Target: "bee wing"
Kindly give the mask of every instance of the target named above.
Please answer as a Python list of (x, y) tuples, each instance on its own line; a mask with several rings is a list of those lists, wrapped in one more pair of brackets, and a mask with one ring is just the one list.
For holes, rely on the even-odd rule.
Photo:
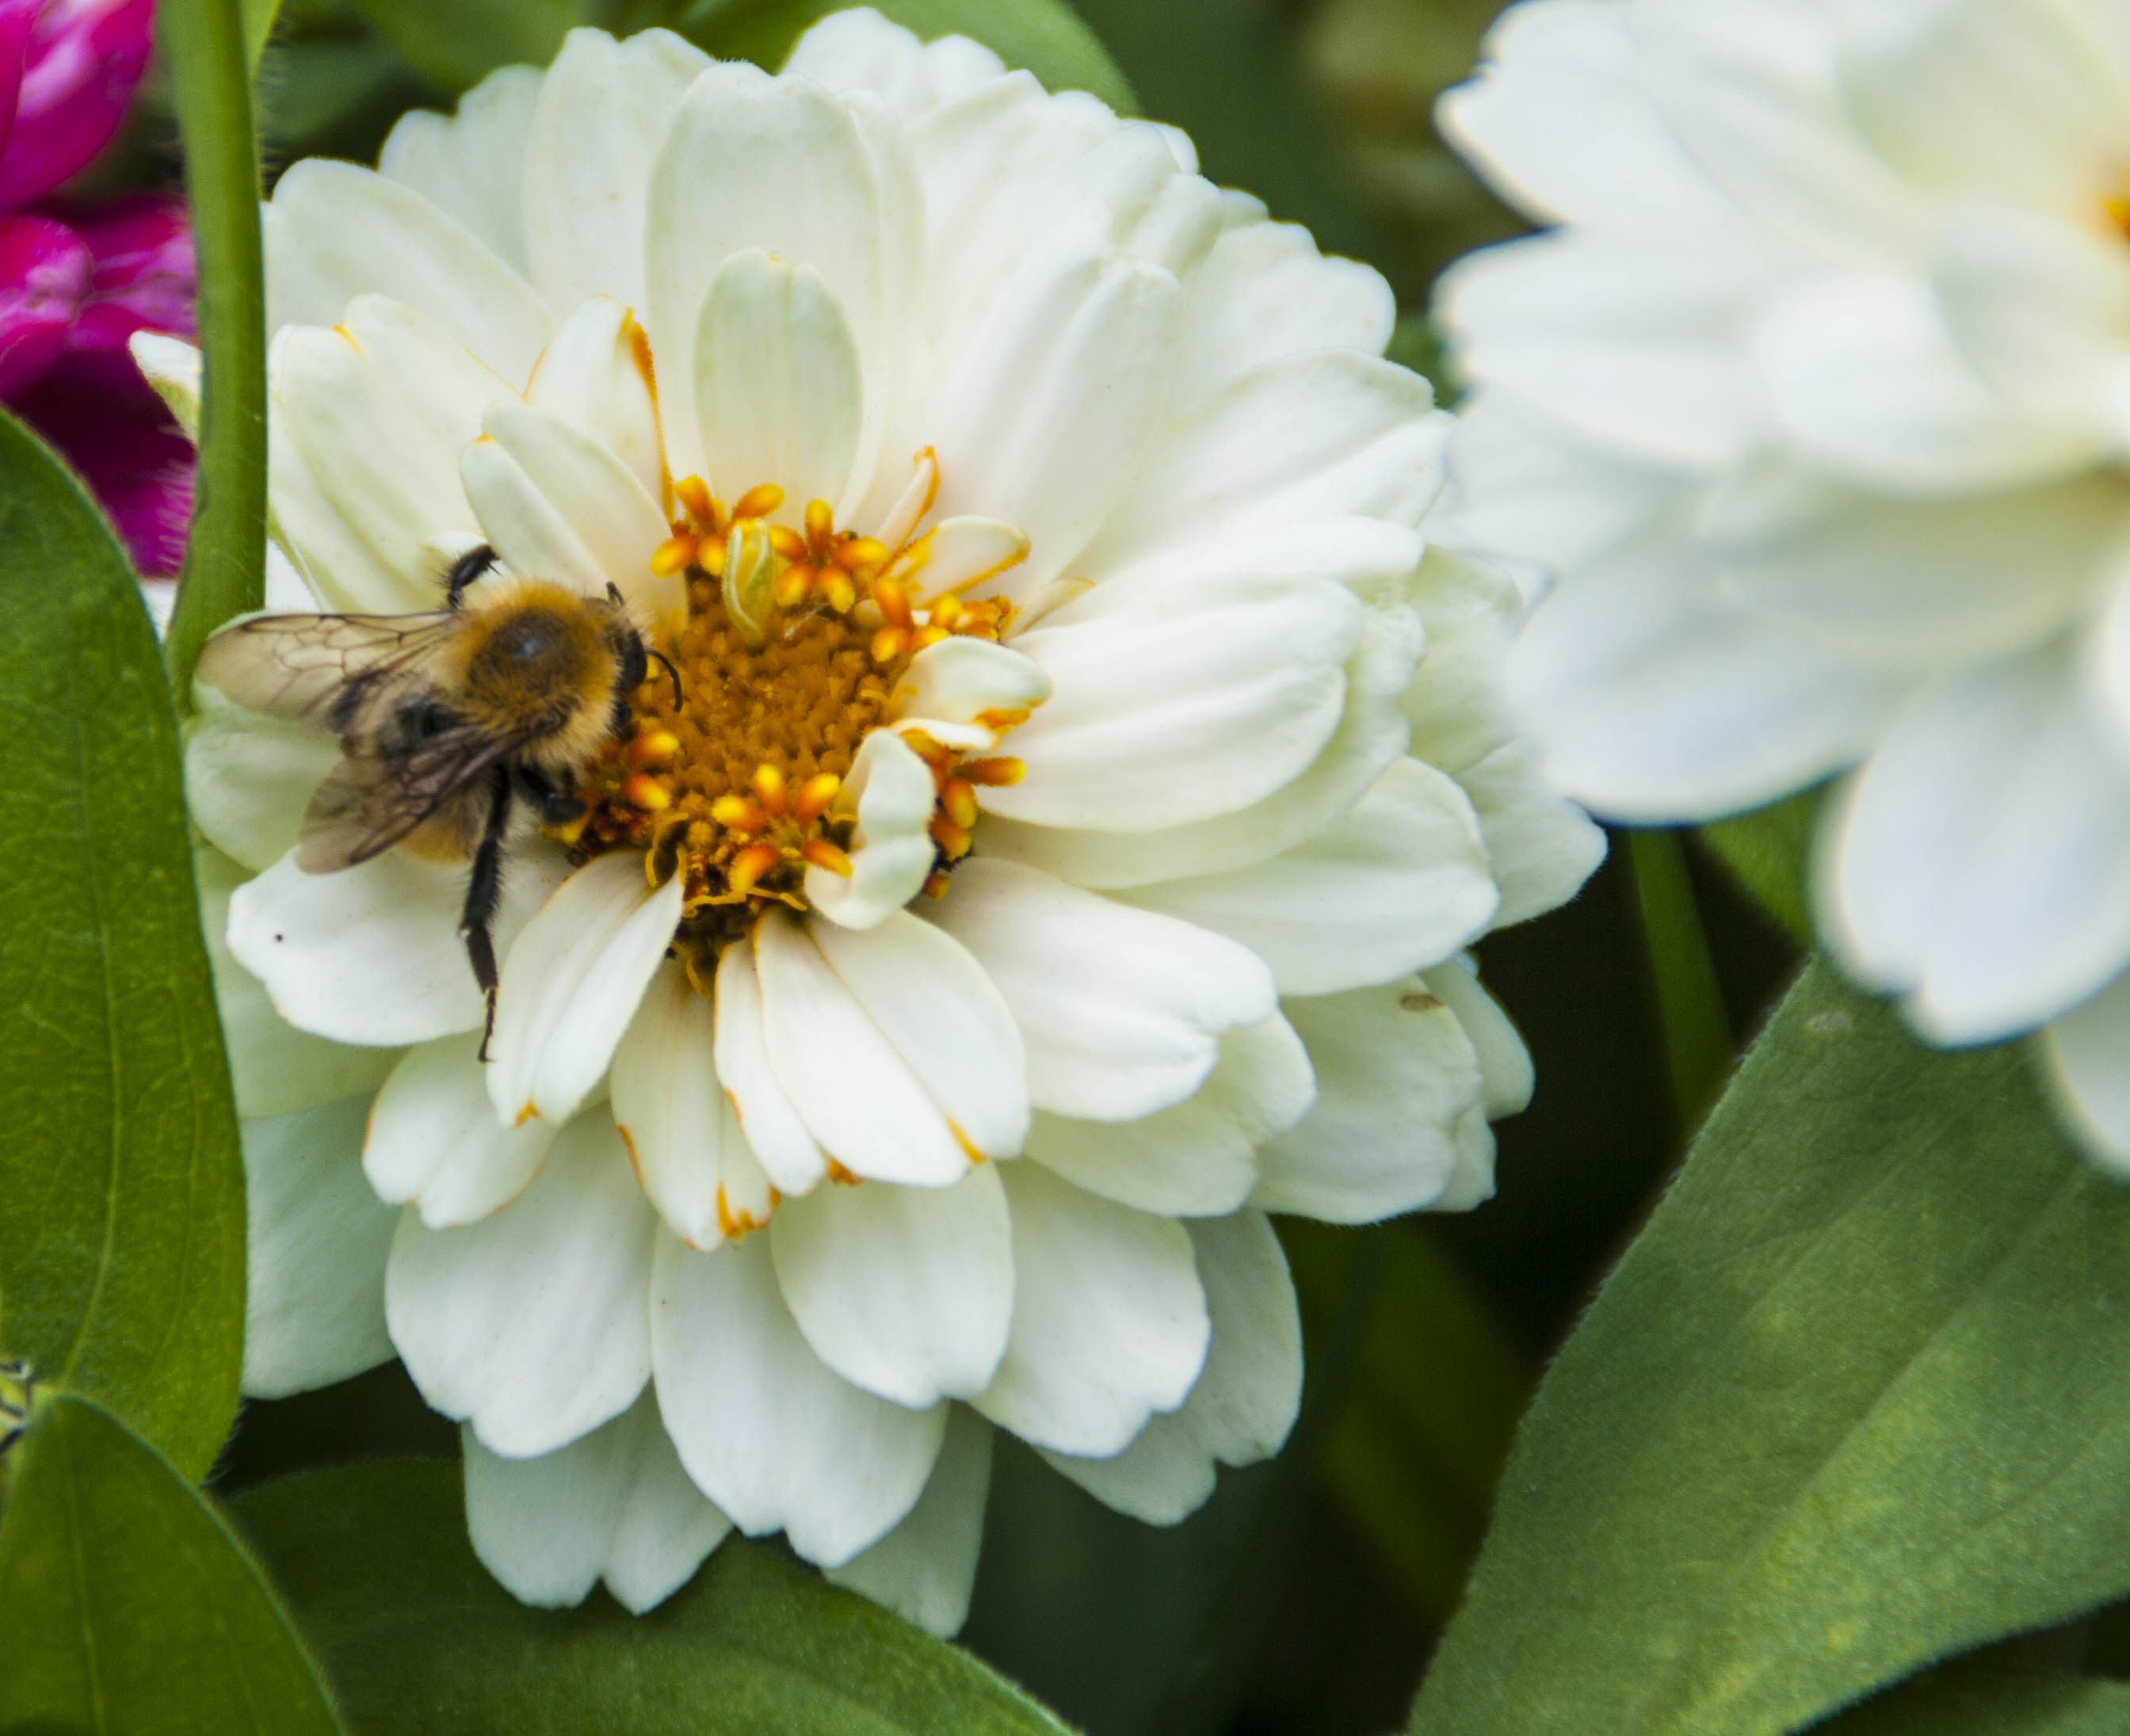
[(450, 611), (403, 616), (303, 614), (265, 615), (239, 621), (215, 635), (202, 649), (195, 675), (246, 709), (294, 722), (314, 723), (345, 734), (374, 698), (415, 673), (447, 646), (465, 618)]
[(313, 875), (332, 872), (369, 860), (394, 844), (523, 746), (523, 737), (459, 727), (447, 730), (402, 756), (350, 753), (318, 785), (307, 811), (297, 856), (298, 867)]

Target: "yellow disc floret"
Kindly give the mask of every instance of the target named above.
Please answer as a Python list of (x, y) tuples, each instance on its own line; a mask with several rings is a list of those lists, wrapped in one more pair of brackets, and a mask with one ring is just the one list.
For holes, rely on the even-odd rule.
[[(873, 538), (836, 530), (827, 503), (810, 502), (798, 527), (767, 522), (785, 498), (773, 484), (751, 489), (728, 509), (696, 476), (673, 484), (682, 516), (649, 563), (661, 575), (686, 575), (689, 616), (670, 656), (630, 698), (630, 727), (606, 753), (585, 791), (586, 815), (556, 832), (580, 861), (618, 848), (643, 851), (652, 880), (684, 874), (684, 917), (674, 947), (698, 987), (707, 990), (719, 953), (771, 901), (803, 910), (807, 870), (848, 875), (856, 808), (844, 787), (866, 735), (887, 724), (895, 689), (918, 651), (954, 633), (996, 639), (1011, 617), (1005, 599), (919, 599), (910, 578), (916, 563)], [(1000, 756), (969, 761), (912, 731), (905, 738), (932, 769), (939, 798), (930, 831), (938, 856), (929, 892), (943, 891), (946, 870), (967, 851), (977, 816), (976, 787), (1015, 781), (1020, 762)]]

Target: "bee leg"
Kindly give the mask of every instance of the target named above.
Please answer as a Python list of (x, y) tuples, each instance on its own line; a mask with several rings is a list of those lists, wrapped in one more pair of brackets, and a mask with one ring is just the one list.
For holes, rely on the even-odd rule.
[(544, 825), (560, 826), (584, 817), (587, 804), (580, 796), (558, 790), (544, 773), (532, 767), (520, 767), (517, 774), (522, 794), (532, 804)]
[(463, 555), (453, 563), (447, 575), (446, 604), (447, 608), (456, 610), (461, 607), (463, 592), (494, 567), (499, 557), (492, 547), (484, 544)]
[(511, 805), (512, 787), (508, 770), (499, 766), (490, 775), (490, 804), (480, 843), (475, 853), (460, 927), (473, 972), (486, 1000), (486, 1020), (478, 1059), (485, 1063), (494, 1021), (499, 978), (491, 927), (500, 900), (503, 848)]

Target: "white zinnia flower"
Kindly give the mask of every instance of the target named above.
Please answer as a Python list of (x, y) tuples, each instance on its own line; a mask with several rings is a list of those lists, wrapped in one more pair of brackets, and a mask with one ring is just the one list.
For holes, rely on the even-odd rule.
[(1514, 655), (1511, 689), (1552, 776), (1596, 808), (1631, 821), (1678, 822), (1747, 808), (1854, 765), (1824, 822), (1816, 889), (1827, 938), (1856, 976), (1901, 997), (1917, 1029), (1941, 1043), (1989, 1042), (2048, 1023), (2059, 1075), (2089, 1138), (2119, 1162), (2130, 1151), (2130, 2), (2107, 0), (1540, 0), (1504, 17), (1480, 78), (1445, 98), (1443, 125), (1502, 190), (1555, 231), (1464, 261), (1440, 303), (1477, 391), (1451, 456), (1464, 537), (1549, 566), (1559, 579)]
[[(270, 1395), (342, 1378), (397, 1352), (427, 1400), (464, 1424), (469, 1519), (481, 1557), (523, 1599), (573, 1603), (599, 1577), (634, 1609), (666, 1597), (732, 1525), (765, 1533), (940, 1631), (963, 1618), (996, 1424), (1120, 1510), (1171, 1523), (1287, 1435), (1301, 1380), (1296, 1304), (1267, 1210), (1356, 1222), (1491, 1193), (1491, 1118), (1526, 1100), (1529, 1061), (1460, 950), (1569, 895), (1600, 853), (1596, 829), (1536, 785), (1495, 699), (1517, 596), (1488, 570), (1422, 550), (1442, 427), (1424, 381), (1378, 359), (1393, 313), (1383, 282), (1196, 176), (1182, 137), (1039, 86), (962, 39), (929, 45), (862, 11), (815, 28), (781, 76), (710, 61), (672, 35), (573, 32), (552, 70), (511, 69), (393, 133), (379, 169), (299, 163), (268, 205), (274, 537), (323, 606), (347, 612), (433, 609), (445, 562), (485, 541), (512, 570), (624, 594), (666, 631), (681, 691), (655, 669), (585, 823), (513, 842), (497, 935), (502, 979), (490, 1055), (458, 924), (466, 871), (394, 851), (342, 873), (300, 872), (290, 847), (335, 746), (201, 694), (188, 767), (208, 885), (246, 1139), (252, 1226), (246, 1388)], [(145, 359), (182, 401), (189, 356), (147, 344)]]

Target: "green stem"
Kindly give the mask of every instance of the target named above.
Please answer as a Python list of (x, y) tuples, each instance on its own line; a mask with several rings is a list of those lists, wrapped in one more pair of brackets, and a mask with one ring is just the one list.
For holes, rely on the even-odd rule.
[(1720, 1089), (1733, 1056), (1733, 1042), (1679, 837), (1666, 831), (1634, 831), (1626, 834), (1655, 994), (1674, 1107), (1681, 1133), (1691, 1133)]
[(238, 0), (163, 0), (157, 11), (159, 46), (170, 70), (181, 139), (199, 279), (198, 329), (204, 360), (203, 403), (193, 513), (175, 608), (165, 638), (165, 657), (180, 714), (189, 709), (191, 671), (202, 643), (213, 629), (236, 613), (259, 607), (263, 597), (266, 499), (263, 279), (257, 147), (252, 124), (245, 22)]

